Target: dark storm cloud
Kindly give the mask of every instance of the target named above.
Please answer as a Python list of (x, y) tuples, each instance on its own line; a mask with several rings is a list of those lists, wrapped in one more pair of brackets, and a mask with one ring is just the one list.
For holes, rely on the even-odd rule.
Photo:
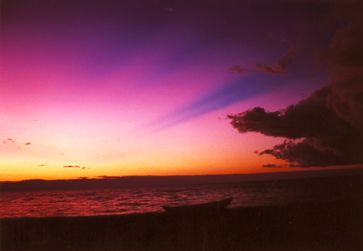
[(261, 72), (271, 74), (282, 74), (287, 72), (287, 70), (288, 66), (292, 63), (296, 56), (296, 55), (300, 49), (299, 46), (291, 46), (277, 61), (277, 62), (271, 65), (264, 64), (258, 63), (256, 65), (256, 69)]
[(246, 132), (255, 131), (269, 136), (280, 137), (291, 139), (270, 149), (260, 152), (260, 154), (270, 154), (279, 159), (283, 159), (293, 163), (297, 163), (302, 166), (320, 166), (344, 164), (354, 164), (363, 162), (363, 141), (362, 134), (363, 128), (357, 123), (353, 123), (341, 116), (336, 111), (330, 104), (332, 95), (332, 86), (328, 86), (316, 92), (309, 98), (289, 107), (282, 111), (270, 112), (264, 110), (263, 108), (257, 107), (243, 113), (229, 116), (231, 120), (232, 125), (241, 132)]
[(318, 91), (308, 98), (294, 105), (289, 106), (284, 111), (269, 112), (259, 107), (254, 108), (243, 113), (235, 115), (229, 115), (232, 125), (241, 132), (248, 132), (252, 131), (261, 133), (269, 136), (289, 138), (289, 140), (270, 149), (260, 152), (260, 154), (270, 154), (279, 159), (283, 159), (293, 163), (297, 163), (302, 166), (321, 166), (339, 164), (351, 164), (363, 162), (363, 158), (359, 154), (362, 150), (363, 142), (360, 130), (340, 116), (335, 111), (329, 104), (329, 100), (332, 94), (332, 88), (329, 86)]
[[(242, 133), (252, 131), (275, 137), (283, 137), (289, 139), (271, 149), (264, 150), (259, 154), (269, 154), (289, 162), (293, 166), (320, 166), (339, 165), (363, 163), (363, 46), (363, 16), (359, 13), (363, 13), (362, 3), (340, 6), (337, 13), (344, 26), (338, 28), (328, 49), (321, 53), (321, 59), (325, 64), (330, 75), (330, 84), (313, 93), (310, 97), (286, 108), (281, 111), (268, 112), (260, 106), (239, 114), (229, 116), (232, 126)], [(279, 61), (288, 64), (289, 59)]]

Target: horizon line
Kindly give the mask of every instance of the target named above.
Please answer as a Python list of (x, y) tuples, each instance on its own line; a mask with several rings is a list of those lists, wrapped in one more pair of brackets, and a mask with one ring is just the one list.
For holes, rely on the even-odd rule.
[(276, 174), (274, 175), (293, 173), (319, 172), (340, 171), (350, 171), (362, 169), (363, 171), (363, 165), (359, 165), (349, 166), (350, 167), (345, 166), (323, 167), (315, 167), (293, 168), (291, 170), (263, 172), (243, 173), (234, 173), (208, 174), (188, 174), (182, 175), (184, 174), (170, 175), (136, 175), (116, 176), (112, 176), (102, 175), (94, 177), (83, 177), (59, 179), (48, 179), (38, 178), (18, 180), (0, 180), (0, 183), (8, 183), (6, 182), (17, 183), (31, 181), (70, 181), (93, 180), (107, 180), (127, 178), (138, 178), (151, 177), (149, 178), (156, 177), (160, 178), (177, 177), (205, 177), (228, 176), (238, 176), (261, 175), (267, 175)]

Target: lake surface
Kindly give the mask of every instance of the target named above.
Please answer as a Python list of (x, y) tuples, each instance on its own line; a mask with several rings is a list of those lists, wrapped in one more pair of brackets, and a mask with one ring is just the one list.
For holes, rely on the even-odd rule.
[(363, 181), (361, 176), (332, 177), (270, 181), (266, 181), (204, 185), (156, 187), (111, 189), (93, 190), (42, 191), (12, 191), (0, 193), (0, 218), (19, 217), (75, 216), (82, 216), (158, 212), (163, 211), (161, 205), (179, 205), (208, 202), (228, 197), (233, 197), (233, 201), (230, 207), (264, 206), (305, 202), (313, 202), (352, 199), (363, 199)]

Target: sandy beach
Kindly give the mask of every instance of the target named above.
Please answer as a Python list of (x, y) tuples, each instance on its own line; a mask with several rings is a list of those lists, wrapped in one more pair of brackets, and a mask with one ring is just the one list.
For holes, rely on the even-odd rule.
[(174, 215), (167, 213), (153, 213), (112, 216), (29, 218), (1, 219), (1, 251), (13, 250), (294, 250), (298, 251), (307, 250), (327, 251), (334, 250), (363, 250), (363, 201), (346, 201), (299, 204), (280, 206), (240, 208), (227, 209), (218, 214), (208, 215), (191, 214), (185, 215)]

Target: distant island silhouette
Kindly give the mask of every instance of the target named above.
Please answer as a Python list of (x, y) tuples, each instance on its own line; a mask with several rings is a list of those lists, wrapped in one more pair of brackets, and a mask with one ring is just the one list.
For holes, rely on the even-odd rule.
[(66, 190), (89, 189), (101, 189), (151, 187), (201, 185), (230, 183), (263, 181), (270, 180), (291, 179), (310, 178), (335, 175), (363, 175), (363, 170), (362, 166), (357, 168), (346, 168), (330, 170), (309, 170), (301, 172), (285, 172), (265, 173), (243, 174), (215, 175), (180, 176), (126, 176), (122, 177), (108, 176), (104, 176), (97, 178), (87, 178), (55, 180), (47, 180), (37, 179), (18, 181), (6, 181), (0, 182), (0, 191), (47, 190)]

